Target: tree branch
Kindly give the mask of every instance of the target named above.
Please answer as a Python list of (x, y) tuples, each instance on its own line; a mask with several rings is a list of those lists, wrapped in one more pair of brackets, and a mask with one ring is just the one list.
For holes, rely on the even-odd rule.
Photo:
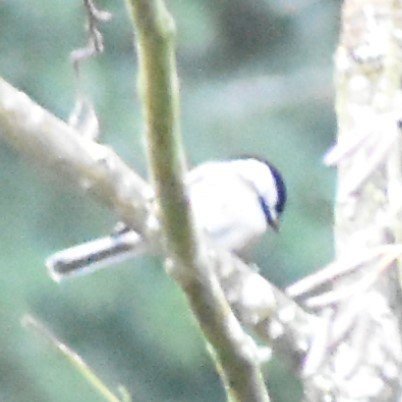
[(19, 91), (0, 78), (0, 136), (19, 152), (46, 169), (52, 174), (74, 184), (83, 190), (95, 196), (98, 200), (114, 210), (119, 217), (141, 234), (145, 235), (149, 232), (148, 228), (149, 202), (152, 192), (148, 184), (118, 157), (109, 147), (102, 145), (82, 136), (78, 132), (31, 100), (27, 95)]
[(185, 170), (182, 146), (179, 129), (178, 106), (179, 99), (174, 50), (174, 23), (163, 2), (156, 0), (131, 0), (128, 4), (137, 34), (137, 49), (139, 61), (139, 84), (143, 100), (148, 155), (152, 179), (155, 187), (157, 207), (160, 214), (162, 233), (165, 243), (165, 254), (169, 256), (168, 269), (186, 294), (193, 311), (204, 334), (213, 348), (212, 355), (216, 357), (220, 374), (226, 388), (228, 401), (268, 401), (269, 397), (265, 388), (254, 348), (254, 344), (242, 329), (227, 303), (216, 276), (212, 269), (212, 259), (208, 257), (207, 249), (195, 228), (183, 179)]
[[(178, 105), (179, 101), (178, 84), (174, 52), (174, 23), (162, 1), (130, 1), (129, 6), (137, 36), (136, 44), (139, 64), (139, 75), (138, 82), (143, 103), (143, 111), (145, 123), (145, 135), (152, 182), (155, 190), (167, 251), (174, 259), (179, 266), (188, 266), (194, 259), (197, 240), (195, 236), (187, 195), (183, 183), (183, 176), (185, 172), (182, 144), (180, 138)], [(181, 273), (186, 276), (186, 271)]]

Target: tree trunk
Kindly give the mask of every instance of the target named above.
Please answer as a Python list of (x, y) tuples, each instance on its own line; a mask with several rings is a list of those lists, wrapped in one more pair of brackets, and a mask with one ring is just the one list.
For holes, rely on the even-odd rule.
[(400, 127), (402, 108), (400, 87), (402, 68), (402, 2), (387, 0), (346, 0), (343, 6), (342, 23), (339, 44), (336, 55), (336, 103), (339, 131), (337, 144), (326, 156), (327, 165), (338, 165), (338, 182), (335, 217), (336, 258), (349, 272), (341, 277), (334, 275), (327, 291), (315, 299), (314, 307), (328, 323), (313, 343), (305, 365), (305, 401), (398, 401), (401, 397), (402, 366), (401, 329), (401, 311), (402, 307), (398, 266), (401, 259), (401, 219), (402, 197)]

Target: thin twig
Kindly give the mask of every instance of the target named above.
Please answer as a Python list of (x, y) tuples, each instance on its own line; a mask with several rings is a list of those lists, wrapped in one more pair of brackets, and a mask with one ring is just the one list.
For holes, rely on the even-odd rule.
[(125, 389), (122, 393), (124, 395), (124, 399), (120, 399), (110, 390), (93, 370), (82, 358), (79, 354), (70, 348), (67, 344), (63, 342), (47, 328), (45, 324), (41, 322), (36, 318), (31, 315), (25, 315), (22, 319), (23, 326), (37, 333), (42, 338), (48, 342), (68, 360), (83, 376), (99, 394), (103, 396), (108, 402), (122, 402), (127, 401), (127, 395), (129, 395)]
[(316, 272), (303, 278), (294, 284), (290, 285), (286, 290), (286, 293), (293, 298), (297, 298), (305, 295), (315, 290), (324, 285), (329, 285), (334, 281), (359, 269), (364, 268), (376, 258), (380, 256), (396, 253), (398, 255), (402, 255), (402, 245), (398, 244), (390, 244), (362, 250), (355, 250), (352, 254), (348, 253), (347, 255), (339, 257), (337, 260)]

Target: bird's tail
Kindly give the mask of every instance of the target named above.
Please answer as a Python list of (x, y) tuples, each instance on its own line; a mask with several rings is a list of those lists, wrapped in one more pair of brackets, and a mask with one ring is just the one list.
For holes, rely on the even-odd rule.
[(70, 277), (88, 274), (115, 263), (146, 253), (149, 247), (139, 234), (131, 230), (119, 233), (100, 238), (84, 243), (59, 251), (47, 258), (46, 262), (46, 266), (52, 279), (58, 282)]

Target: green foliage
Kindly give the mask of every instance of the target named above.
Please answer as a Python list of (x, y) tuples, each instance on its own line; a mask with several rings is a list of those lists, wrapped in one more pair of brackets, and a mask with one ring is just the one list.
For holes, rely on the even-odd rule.
[[(20, 326), (19, 321), (24, 312), (33, 312), (49, 324), (51, 328), (86, 360), (115, 392), (120, 383), (126, 386), (135, 401), (220, 401), (224, 397), (195, 325), (178, 290), (162, 271), (160, 263), (150, 258), (143, 258), (58, 286), (47, 277), (43, 261), (53, 251), (108, 232), (112, 227), (115, 218), (86, 197), (22, 160), (3, 144), (0, 148), (0, 199), (2, 240), (0, 244), (2, 278), (0, 288), (0, 399), (9, 402), (26, 400), (42, 402), (96, 401), (101, 400), (74, 370), (51, 349), (41, 344)], [(168, 2), (178, 27), (178, 60), (182, 98), (182, 128), (191, 165), (212, 158), (225, 158), (236, 154), (253, 153), (270, 158), (283, 172), (288, 182), (290, 200), (279, 236), (268, 236), (256, 250), (255, 257), (267, 277), (282, 286), (326, 263), (332, 255), (332, 207), (334, 174), (321, 165), (322, 155), (332, 142), (335, 130), (335, 120), (332, 102), (332, 57), (336, 43), (339, 4), (335, 1), (245, 0), (229, 1), (173, 0)], [(75, 94), (74, 74), (68, 60), (70, 50), (85, 46), (84, 17), (81, 1), (37, 0), (28, 2), (5, 0), (0, 3), (0, 74), (59, 116), (66, 118), (73, 106)], [(82, 85), (93, 100), (99, 115), (103, 141), (110, 144), (137, 169), (146, 175), (138, 101), (135, 85), (136, 68), (130, 28), (124, 2), (104, 2), (100, 4), (113, 12), (113, 20), (100, 26), (105, 38), (105, 53), (86, 63), (82, 70)], [(288, 391), (289, 373), (275, 374), (273, 401), (295, 401)]]

